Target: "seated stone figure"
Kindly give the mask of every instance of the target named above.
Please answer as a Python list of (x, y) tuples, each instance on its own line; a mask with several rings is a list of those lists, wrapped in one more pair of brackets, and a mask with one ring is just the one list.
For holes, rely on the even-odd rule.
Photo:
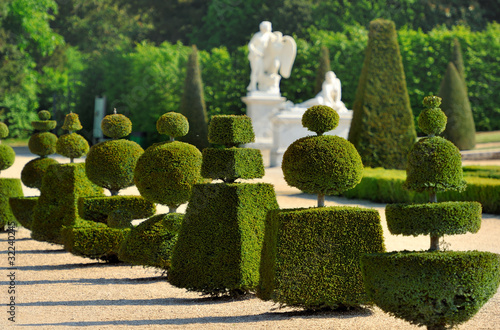
[(341, 83), (333, 71), (328, 71), (325, 75), (325, 80), (322, 85), (322, 89), (315, 97), (304, 102), (300, 104), (295, 105), (296, 107), (307, 108), (311, 107), (315, 105), (325, 105), (331, 107), (339, 113), (348, 111), (344, 104), (341, 100)]

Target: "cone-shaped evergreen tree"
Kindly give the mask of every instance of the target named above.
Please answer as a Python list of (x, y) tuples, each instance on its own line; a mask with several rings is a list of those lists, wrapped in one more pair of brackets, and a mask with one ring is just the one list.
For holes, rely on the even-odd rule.
[(203, 86), (198, 59), (198, 49), (193, 44), (191, 53), (189, 56), (183, 94), (181, 101), (180, 112), (189, 120), (189, 133), (180, 140), (194, 145), (201, 150), (209, 146), (208, 137), (208, 120), (207, 116), (203, 90)]
[(321, 49), (320, 60), (316, 75), (316, 77), (314, 95), (318, 94), (322, 89), (322, 85), (325, 80), (325, 74), (329, 71), (331, 71), (331, 66), (329, 57), (330, 55), (328, 48), (326, 46), (322, 46)]
[(361, 156), (365, 166), (404, 169), (406, 165), (407, 155), (416, 138), (413, 115), (410, 105), (403, 66), (394, 23), (383, 19), (377, 19), (370, 23), (369, 38), (361, 75), (356, 93), (353, 109), (353, 118), (349, 134), (349, 141), (353, 143)]
[(453, 41), (452, 61), (465, 84), (465, 70), (463, 58), (461, 48), (460, 42), (455, 38)]
[(459, 73), (454, 64), (450, 61), (445, 75), (442, 81), (439, 89), (438, 96), (442, 98), (442, 103), (441, 108), (448, 118), (448, 123), (443, 134), (444, 137), (452, 142), (461, 150), (469, 150), (475, 148), (475, 126), (469, 101), (463, 81)]

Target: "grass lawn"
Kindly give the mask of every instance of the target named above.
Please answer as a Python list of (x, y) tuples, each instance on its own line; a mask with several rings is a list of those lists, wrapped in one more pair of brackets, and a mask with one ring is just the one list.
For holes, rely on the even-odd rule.
[(491, 132), (477, 132), (476, 135), (476, 143), (483, 143), (500, 142), (500, 131), (493, 131)]

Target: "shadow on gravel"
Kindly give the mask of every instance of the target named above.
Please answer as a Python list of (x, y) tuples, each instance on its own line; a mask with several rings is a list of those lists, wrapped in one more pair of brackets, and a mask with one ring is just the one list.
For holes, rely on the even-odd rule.
[[(51, 254), (68, 253), (66, 250), (62, 249), (57, 249), (59, 250), (15, 250), (16, 254)], [(0, 251), (0, 254), (6, 254), (9, 252), (7, 251)]]
[(353, 311), (343, 312), (332, 311), (328, 312), (286, 312), (282, 313), (278, 312), (270, 312), (254, 315), (230, 316), (215, 316), (191, 318), (168, 319), (148, 320), (127, 320), (105, 321), (68, 322), (56, 323), (20, 324), (20, 325), (33, 327), (40, 326), (65, 327), (74, 327), (125, 326), (172, 325), (189, 325), (198, 324), (202, 325), (215, 324), (235, 324), (259, 322), (287, 320), (294, 318), (323, 319), (331, 318), (334, 319), (342, 319), (360, 317), (370, 317), (373, 313), (369, 308), (360, 308)]
[(83, 263), (69, 264), (51, 265), (47, 265), (25, 266), (17, 267), (17, 270), (24, 271), (41, 271), (64, 270), (69, 270), (86, 268), (101, 267), (127, 267), (131, 266), (127, 264), (117, 263), (93, 262), (95, 263)]

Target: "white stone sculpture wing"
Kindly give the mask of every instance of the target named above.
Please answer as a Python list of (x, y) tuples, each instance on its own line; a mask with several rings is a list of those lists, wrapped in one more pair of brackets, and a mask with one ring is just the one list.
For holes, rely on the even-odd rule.
[(289, 78), (290, 76), (294, 61), (296, 56), (297, 48), (295, 40), (290, 36), (283, 36), (283, 46), (279, 55), (280, 63), (280, 75), (284, 78)]

